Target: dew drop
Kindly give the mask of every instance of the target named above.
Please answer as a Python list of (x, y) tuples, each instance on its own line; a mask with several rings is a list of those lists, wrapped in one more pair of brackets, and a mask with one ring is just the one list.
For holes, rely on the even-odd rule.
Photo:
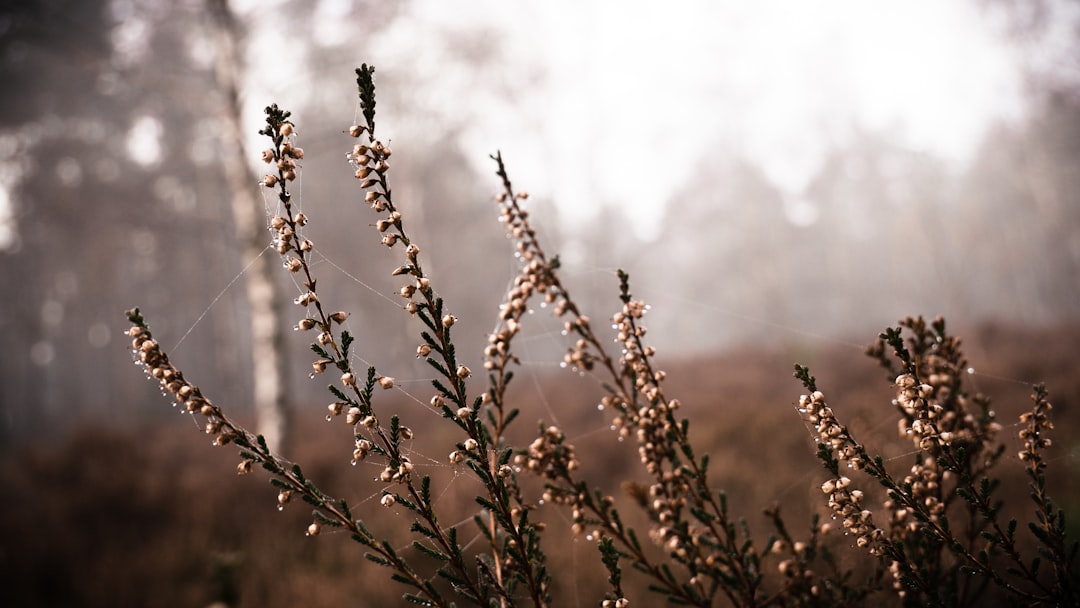
[(284, 510), (284, 505), (280, 505), (280, 503), (277, 507), (277, 509), (280, 513), (281, 512)]
[(331, 422), (332, 420), (332, 416), (328, 414), (328, 415), (325, 416), (325, 420), (328, 422)]
[(564, 337), (568, 335), (568, 333), (565, 329), (560, 332), (563, 337), (564, 335)]
[(602, 411), (606, 408), (605, 407), (602, 403), (597, 405), (597, 409), (598, 411)]
[(620, 436), (617, 437), (617, 441), (620, 442), (624, 442), (624, 437), (620, 435)]
[(560, 368), (566, 369), (565, 368), (567, 367), (567, 363), (564, 361), (559, 363)]
[(976, 374), (975, 373), (975, 369), (972, 367), (968, 367), (966, 370), (966, 372), (970, 375)]
[(355, 467), (357, 465), (357, 461), (356, 460), (352, 460), (351, 459), (350, 464)]

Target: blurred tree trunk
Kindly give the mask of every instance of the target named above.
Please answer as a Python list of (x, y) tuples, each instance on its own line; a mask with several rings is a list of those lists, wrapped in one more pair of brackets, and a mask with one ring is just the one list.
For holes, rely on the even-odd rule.
[(265, 252), (267, 235), (262, 207), (256, 193), (257, 178), (250, 170), (248, 159), (252, 157), (245, 148), (242, 128), (239, 88), (242, 61), (240, 51), (238, 26), (227, 0), (207, 0), (207, 6), (215, 24), (217, 53), (216, 76), (218, 87), (224, 97), (219, 116), (223, 131), (222, 164), (229, 187), (237, 239), (241, 247), (242, 261), (253, 260), (245, 275), (251, 322), (253, 369), (253, 393), (258, 432), (263, 435), (272, 451), (279, 452), (286, 446), (289, 427), (289, 412), (286, 403), (286, 378), (283, 321), (278, 306), (278, 289), (273, 279), (275, 253)]

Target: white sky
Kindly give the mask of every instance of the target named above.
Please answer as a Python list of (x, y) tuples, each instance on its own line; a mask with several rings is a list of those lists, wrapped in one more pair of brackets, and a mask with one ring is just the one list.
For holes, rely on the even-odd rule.
[(539, 66), (544, 76), (538, 85), (526, 87), (509, 104), (491, 100), (464, 136), (473, 150), (502, 149), (510, 157), (516, 182), (553, 196), (562, 209), (587, 212), (601, 202), (628, 207), (642, 235), (649, 235), (668, 193), (678, 189), (705, 151), (719, 149), (746, 157), (762, 166), (771, 181), (796, 197), (819, 167), (827, 148), (842, 143), (854, 129), (889, 130), (901, 143), (935, 154), (959, 169), (967, 161), (990, 121), (1019, 117), (1022, 108), (1017, 59), (1001, 42), (974, 2), (836, 0), (828, 2), (761, 0), (753, 2), (674, 0), (662, 4), (638, 0), (514, 2), (418, 0), (408, 16), (374, 45), (387, 55), (371, 61), (383, 69), (408, 69), (426, 58), (416, 44), (434, 30), (466, 31), (482, 24), (502, 34), (506, 54), (498, 59), (510, 70)]
[[(974, 1), (804, 0), (672, 0), (662, 3), (628, 0), (465, 1), (414, 0), (403, 17), (364, 46), (380, 72), (417, 73), (434, 104), (448, 98), (476, 113), (462, 135), (478, 166), (488, 174), (490, 152), (501, 148), (510, 162), (515, 183), (554, 199), (561, 209), (587, 218), (603, 203), (626, 208), (641, 236), (650, 236), (670, 193), (679, 189), (705, 153), (719, 149), (755, 161), (787, 195), (797, 198), (831, 146), (842, 144), (854, 129), (887, 130), (903, 144), (926, 151), (962, 168), (992, 120), (1018, 118), (1022, 111), (1019, 63), (1014, 51), (1001, 43)], [(444, 32), (497, 36), (499, 73), (462, 75), (471, 66), (450, 64), (436, 42)], [(259, 17), (253, 44), (298, 34), (270, 18), (275, 0), (236, 0), (239, 13)], [(321, 22), (309, 36), (331, 42), (351, 35), (340, 27), (346, 0), (320, 0), (314, 9)], [(152, 159), (155, 137), (150, 124), (140, 124), (128, 141), (132, 153)], [(279, 68), (277, 54), (259, 52), (249, 54), (253, 78)], [(248, 97), (256, 125), (266, 98), (280, 99), (279, 91), (250, 90)], [(11, 238), (5, 189), (0, 187), (0, 248)], [(498, 95), (499, 86), (513, 86), (513, 95)]]

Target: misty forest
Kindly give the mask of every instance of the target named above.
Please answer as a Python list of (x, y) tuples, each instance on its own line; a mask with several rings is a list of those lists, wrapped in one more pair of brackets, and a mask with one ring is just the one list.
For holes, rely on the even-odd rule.
[[(427, 1), (1, 0), (0, 10), (0, 270), (10, 295), (0, 307), (0, 479), (0, 580), (11, 605), (353, 606), (422, 604), (455, 605), (924, 605), (1080, 603), (1075, 549), (1080, 533), (1080, 169), (1080, 10), (1071, 2), (994, 0), (892, 7), (885, 3), (677, 3), (670, 9), (643, 3), (452, 3)], [(912, 536), (891, 545), (849, 522), (838, 466), (862, 472), (864, 443), (904, 485), (871, 471), (859, 477), (882, 535), (905, 528), (898, 502), (938, 465), (943, 509), (986, 522), (953, 554), (934, 513), (907, 515)], [(1045, 557), (1024, 580), (995, 579), (994, 560), (1012, 558), (1010, 535), (994, 528), (995, 509), (963, 484), (991, 473), (1003, 517), (1021, 520), (1017, 552)], [(972, 443), (953, 453), (962, 431), (937, 429), (918, 443), (920, 407), (947, 408), (957, 399), (982, 415)], [(712, 463), (693, 480), (725, 504), (679, 507), (677, 477), (707, 452)], [(609, 495), (646, 546), (639, 552), (604, 505), (567, 490), (576, 468), (600, 497)], [(365, 525), (430, 575), (416, 577), (352, 527), (362, 512)], [(293, 463), (354, 512), (344, 518), (288, 468)], [(424, 469), (441, 524), (406, 492)], [(455, 570), (454, 539), (440, 570), (442, 526), (455, 526), (467, 565)], [(637, 417), (668, 416), (677, 429), (653, 440)], [(299, 309), (315, 275), (328, 318)], [(753, 549), (708, 533), (730, 514), (732, 538), (754, 539)], [(568, 459), (551, 464), (535, 452), (546, 444)], [(380, 479), (368, 452), (400, 477)], [(523, 552), (533, 530), (547, 553)], [(706, 545), (726, 557), (690, 559)], [(667, 440), (674, 454), (647, 460)], [(511, 316), (516, 296), (537, 295)], [(833, 410), (846, 427), (828, 431)]]

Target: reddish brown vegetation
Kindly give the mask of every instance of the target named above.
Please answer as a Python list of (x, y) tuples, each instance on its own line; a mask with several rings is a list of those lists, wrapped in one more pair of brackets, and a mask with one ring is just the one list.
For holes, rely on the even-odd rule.
[[(399, 605), (402, 589), (362, 556), (362, 548), (341, 535), (304, 536), (311, 510), (300, 503), (277, 512), (274, 492), (262, 474), (236, 478), (236, 460), (194, 429), (182, 433), (169, 426), (120, 432), (90, 428), (74, 434), (62, 445), (34, 446), (4, 455), (0, 480), (5, 492), (0, 523), (0, 575), (6, 606), (107, 605), (201, 606), (222, 599), (239, 606), (348, 605)], [(815, 458), (811, 438), (793, 407), (801, 388), (789, 375), (793, 360), (809, 364), (855, 432), (890, 456), (905, 454), (909, 447), (896, 439), (895, 412), (889, 404), (895, 389), (873, 362), (847, 346), (802, 346), (788, 350), (744, 351), (716, 357), (669, 362), (667, 391), (681, 399), (694, 423), (695, 445), (712, 453), (715, 485), (729, 491), (732, 509), (758, 531), (767, 531), (762, 509), (782, 500), (789, 525), (802, 526), (812, 508), (824, 512), (819, 488), (824, 472)], [(1006, 432), (1009, 460), (998, 471), (1004, 477), (1006, 497), (1026, 493), (1025, 481), (1016, 459), (1015, 417), (1030, 406), (1028, 382), (1046, 382), (1051, 391), (1055, 424), (1051, 491), (1069, 514), (1074, 539), (1080, 519), (1080, 487), (1068, 481), (1080, 475), (1080, 375), (1074, 370), (1080, 327), (1030, 332), (990, 327), (965, 333), (969, 358), (978, 371), (973, 386), (991, 396)], [(610, 416), (595, 409), (602, 392), (589, 380), (562, 374), (541, 378), (542, 395), (564, 428), (575, 435), (582, 462), (594, 479), (635, 479), (634, 446), (619, 444), (608, 428)], [(361, 503), (370, 491), (369, 470), (350, 467), (351, 434), (337, 424), (323, 423), (325, 404), (311, 404), (298, 413), (298, 452), (289, 456), (306, 464), (307, 474), (330, 491)], [(544, 517), (555, 524), (545, 533), (556, 581), (573, 581), (556, 590), (564, 602), (594, 605), (603, 596), (603, 576), (592, 544), (570, 535), (562, 511), (550, 508)], [(433, 484), (445, 504), (459, 506), (464, 517), (473, 509), (474, 481), (444, 468)], [(533, 384), (521, 381), (512, 393), (527, 419), (551, 419)], [(401, 514), (380, 507), (375, 493), (362, 505), (371, 527), (390, 534)], [(659, 599), (640, 591), (642, 601)], [(158, 402), (131, 407), (162, 407)], [(180, 416), (174, 425), (191, 424)]]

